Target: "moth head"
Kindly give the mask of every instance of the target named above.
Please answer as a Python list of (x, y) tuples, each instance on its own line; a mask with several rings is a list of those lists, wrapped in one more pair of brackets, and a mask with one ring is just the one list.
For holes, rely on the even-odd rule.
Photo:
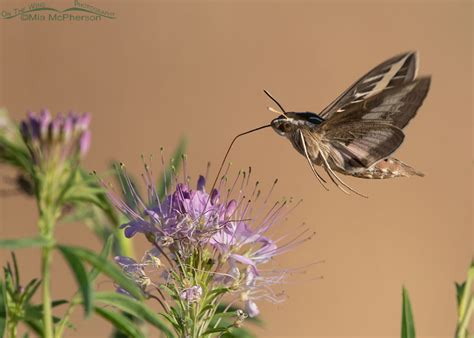
[(293, 119), (288, 117), (285, 115), (281, 115), (271, 121), (271, 125), (274, 131), (280, 135), (283, 136), (290, 134), (295, 131), (295, 127), (296, 127)]

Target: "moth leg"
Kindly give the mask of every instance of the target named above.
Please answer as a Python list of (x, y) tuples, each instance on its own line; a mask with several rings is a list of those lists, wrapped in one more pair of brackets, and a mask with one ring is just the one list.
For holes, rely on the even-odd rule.
[(319, 147), (318, 152), (320, 154), (324, 161), (323, 166), (326, 172), (333, 183), (343, 192), (349, 195), (350, 193), (342, 187), (338, 181), (333, 177), (335, 176), (334, 172), (331, 171), (327, 169), (326, 164), (328, 164), (323, 153), (323, 152)]
[(320, 175), (316, 170), (313, 165), (312, 161), (310, 160), (306, 146), (305, 139), (300, 129), (299, 133), (302, 143), (303, 148), (305, 155), (306, 158), (309, 164), (312, 171), (317, 178), (320, 184), (324, 187), (326, 191), (329, 191), (329, 189), (323, 184), (327, 182), (320, 176)]
[[(323, 166), (326, 172), (330, 178), (333, 183), (343, 192), (346, 194), (350, 195), (350, 192), (345, 189), (344, 188), (339, 182), (338, 180), (334, 178), (335, 174), (326, 167), (326, 164), (323, 164)], [(321, 157), (323, 157), (322, 154)]]
[[(321, 150), (320, 153), (324, 163), (324, 166), (328, 174), (334, 182), (334, 178), (342, 185), (347, 188), (351, 191), (360, 196), (366, 198), (368, 198), (368, 196), (364, 195), (348, 185), (339, 178), (331, 168), (323, 152)], [(347, 193), (347, 191), (346, 191), (340, 187), (340, 185), (335, 182), (336, 185), (343, 191)]]

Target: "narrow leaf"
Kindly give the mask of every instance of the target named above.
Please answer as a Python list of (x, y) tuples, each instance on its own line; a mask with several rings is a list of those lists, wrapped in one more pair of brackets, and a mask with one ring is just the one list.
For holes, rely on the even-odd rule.
[(17, 289), (20, 287), (20, 282), (19, 271), (18, 264), (16, 258), (16, 256), (14, 252), (11, 252), (12, 259), (13, 263), (13, 267), (15, 278), (15, 285)]
[(41, 247), (45, 246), (49, 244), (49, 241), (41, 237), (34, 237), (32, 238), (10, 239), (8, 239), (0, 240), (0, 248), (5, 249), (11, 249), (9, 250), (17, 249), (33, 247)]
[(243, 328), (231, 328), (229, 331), (229, 332), (223, 334), (222, 337), (223, 338), (255, 338), (256, 336), (247, 329)]
[(459, 317), (462, 318), (466, 312), (468, 303), (471, 297), (471, 295), (470, 297), (472, 285), (474, 278), (474, 260), (473, 260), (469, 269), (466, 281), (464, 282), (464, 286), (462, 292), (461, 297), (459, 301)]
[(198, 319), (202, 319), (205, 314), (206, 316), (206, 314), (208, 311), (213, 309), (215, 305), (213, 304), (207, 304), (207, 305), (203, 307), (200, 311), (198, 315)]
[(44, 329), (43, 328), (42, 321), (40, 320), (27, 319), (23, 319), (23, 322), (34, 332), (40, 337), (44, 337), (43, 336)]
[[(113, 235), (109, 235), (99, 256), (103, 258), (103, 259), (107, 259), (109, 256), (113, 247), (114, 237)], [(91, 271), (90, 274), (90, 280), (93, 281), (96, 279), (100, 272), (100, 270), (94, 267)]]
[(82, 263), (80, 257), (76, 256), (74, 250), (69, 250), (65, 247), (59, 247), (59, 249), (68, 263), (75, 276), (78, 285), (83, 298), (84, 311), (86, 316), (90, 315), (92, 311), (92, 293), (91, 284), (88, 276), (83, 264)]
[(5, 294), (5, 290), (3, 282), (0, 279), (0, 337), (3, 337), (4, 335), (5, 330), (6, 326), (6, 318), (7, 314), (6, 307)]
[(204, 332), (203, 336), (209, 335), (213, 333), (224, 333), (229, 332), (229, 329), (233, 326), (230, 326), (226, 327), (220, 327), (208, 329), (206, 332)]
[(466, 338), (471, 336), (468, 329), (469, 324), (472, 320), (472, 316), (474, 311), (474, 297), (471, 290), (474, 279), (474, 259), (468, 271), (467, 278), (465, 282), (461, 284), (456, 284), (456, 291), (458, 307), (458, 316), (456, 330), (456, 338)]
[(464, 290), (466, 283), (464, 282), (460, 284), (459, 283), (455, 283), (456, 292), (456, 296), (458, 308), (460, 306), (462, 297), (464, 292)]
[[(54, 300), (56, 301), (52, 301), (51, 304), (52, 308), (65, 304), (70, 303), (66, 300)], [(42, 310), (43, 306), (42, 304), (37, 304), (39, 305), (33, 305), (29, 306), (33, 309), (40, 310)]]
[(24, 303), (28, 303), (31, 299), (38, 289), (41, 283), (41, 280), (33, 279), (27, 285), (24, 290), (25, 290), (22, 295), (20, 299), (20, 302)]
[(125, 316), (117, 312), (113, 311), (103, 308), (96, 307), (95, 309), (96, 313), (108, 321), (113, 324), (114, 327), (125, 333), (128, 337), (141, 338), (145, 338), (145, 336), (141, 330), (131, 321)]
[(101, 292), (96, 294), (96, 300), (105, 304), (114, 306), (119, 309), (145, 321), (159, 329), (169, 337), (173, 337), (173, 334), (169, 328), (164, 324), (159, 315), (146, 306), (145, 304), (130, 297), (122, 294), (111, 292)]
[(403, 287), (402, 295), (403, 299), (402, 308), (402, 319), (401, 338), (414, 338), (416, 337), (414, 321), (413, 318), (411, 305), (407, 289)]
[(130, 293), (134, 297), (138, 299), (143, 299), (143, 294), (139, 287), (131, 280), (115, 265), (110, 262), (106, 259), (87, 249), (78, 247), (59, 245), (58, 248), (63, 251), (69, 252), (79, 258), (87, 262), (106, 275), (119, 285)]

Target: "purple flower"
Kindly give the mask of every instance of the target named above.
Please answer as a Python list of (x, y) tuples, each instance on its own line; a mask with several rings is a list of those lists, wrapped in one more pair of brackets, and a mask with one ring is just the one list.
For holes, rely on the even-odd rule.
[[(126, 237), (130, 238), (139, 233), (145, 234), (151, 240), (157, 242), (165, 242), (170, 244), (176, 241), (185, 240), (198, 243), (207, 243), (213, 235), (228, 224), (236, 208), (236, 202), (231, 200), (227, 203), (220, 203), (220, 197), (218, 192), (215, 188), (210, 195), (205, 190), (205, 178), (201, 175), (198, 180), (197, 189), (193, 190), (187, 184), (177, 183), (174, 193), (167, 195), (161, 202), (153, 184), (147, 184), (149, 201), (145, 203), (138, 194), (134, 194), (135, 203), (141, 210), (135, 210), (109, 191), (109, 196), (112, 201), (131, 221), (122, 225), (125, 232)], [(128, 184), (130, 190), (135, 191), (129, 180), (122, 183)]]
[[(125, 172), (118, 177), (123, 177), (121, 184), (134, 201), (128, 204), (116, 195), (112, 190), (107, 190), (112, 203), (130, 220), (121, 226), (129, 239), (139, 233), (144, 234), (153, 247), (152, 259), (146, 255), (140, 263), (122, 257), (117, 263), (121, 264), (123, 271), (140, 285), (161, 285), (172, 294), (172, 300), (180, 299), (190, 303), (197, 303), (204, 299), (209, 299), (211, 290), (226, 290), (235, 301), (241, 301), (248, 315), (252, 317), (259, 315), (257, 302), (263, 299), (273, 302), (280, 302), (282, 297), (272, 291), (273, 287), (284, 282), (287, 275), (287, 270), (270, 270), (263, 267), (276, 256), (287, 252), (311, 237), (305, 228), (293, 235), (286, 231), (284, 236), (275, 240), (270, 238), (269, 231), (282, 221), (293, 208), (288, 208), (292, 201), (279, 201), (268, 207), (269, 193), (263, 200), (257, 183), (248, 191), (249, 178), (244, 174), (239, 174), (235, 180), (229, 182), (224, 178), (207, 193), (205, 177), (200, 176), (197, 181), (196, 189), (192, 189), (187, 182), (177, 182), (173, 190), (160, 198), (151, 176), (149, 167), (145, 166), (146, 172), (143, 176), (147, 189), (147, 201), (141, 198)], [(155, 279), (144, 272), (144, 266), (160, 271)]]
[(188, 302), (189, 303), (194, 303), (199, 302), (202, 296), (203, 292), (202, 286), (196, 285), (189, 288), (184, 289), (180, 294), (180, 298)]
[(28, 113), (28, 117), (20, 123), (20, 131), (24, 140), (27, 145), (36, 164), (40, 165), (52, 162), (57, 163), (61, 163), (67, 160), (71, 160), (84, 157), (90, 147), (91, 135), (89, 128), (90, 120), (90, 114), (86, 113), (82, 114), (71, 112), (65, 116), (60, 113), (53, 118), (48, 110), (42, 110), (39, 114), (32, 112)]

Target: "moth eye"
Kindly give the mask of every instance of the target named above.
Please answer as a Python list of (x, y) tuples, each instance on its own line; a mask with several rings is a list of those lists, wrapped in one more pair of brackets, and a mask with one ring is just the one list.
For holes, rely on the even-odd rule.
[(290, 131), (290, 129), (291, 129), (289, 124), (285, 123), (283, 123), (282, 126), (282, 131), (285, 132), (285, 133)]

